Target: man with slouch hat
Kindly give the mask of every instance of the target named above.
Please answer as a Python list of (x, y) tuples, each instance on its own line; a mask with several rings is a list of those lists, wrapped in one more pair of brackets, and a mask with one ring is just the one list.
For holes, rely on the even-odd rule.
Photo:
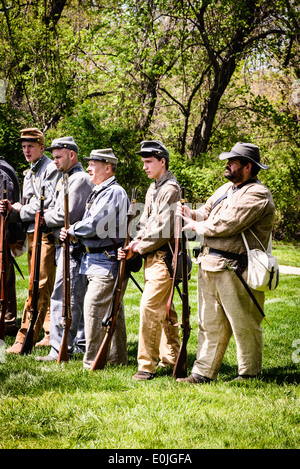
[[(22, 204), (18, 202), (11, 204), (7, 200), (8, 222), (17, 222), (21, 221), (27, 234), (28, 252), (28, 262), (29, 272), (31, 267), (34, 234), (35, 218), (36, 213), (39, 209), (40, 203), (41, 187), (45, 186), (44, 207), (47, 208), (52, 200), (59, 175), (52, 160), (44, 154), (45, 146), (45, 138), (43, 133), (37, 128), (26, 128), (21, 130), (21, 135), (19, 139), (22, 145), (23, 152), (26, 160), (30, 164), (30, 168), (24, 172), (23, 191), (23, 197)], [(42, 233), (42, 240), (39, 285), (38, 316), (35, 324), (34, 331), (33, 343), (36, 344), (42, 327), (44, 327), (45, 335), (42, 345), (49, 345), (50, 321), (50, 299), (53, 289), (55, 274), (55, 249), (53, 244), (48, 238), (47, 233)], [(29, 320), (26, 305), (25, 303), (21, 326), (16, 336), (15, 342), (12, 347), (8, 348), (5, 352), (9, 353), (20, 354), (29, 325)]]
[[(167, 317), (167, 304), (172, 286), (172, 279), (164, 258), (170, 253), (170, 246), (174, 248), (174, 206), (180, 198), (180, 187), (173, 173), (168, 170), (169, 160), (169, 153), (166, 147), (158, 140), (152, 141), (143, 141), (139, 152), (143, 162), (143, 167), (148, 177), (154, 180), (147, 191), (144, 210), (140, 219), (137, 234), (128, 246), (128, 259), (137, 252), (144, 257), (144, 272), (145, 284), (140, 307), (140, 325), (138, 355), (138, 371), (132, 378), (136, 380), (149, 380), (155, 377), (158, 366), (163, 368), (174, 367), (180, 346), (178, 327), (171, 324)], [(170, 318), (173, 324), (178, 323), (177, 315), (172, 303), (170, 310)], [(119, 249), (119, 258), (124, 257), (124, 253)]]
[[(275, 209), (273, 200), (269, 190), (258, 180), (257, 175), (260, 169), (265, 170), (269, 167), (261, 163), (259, 148), (254, 144), (238, 142), (229, 152), (223, 153), (218, 157), (222, 160), (227, 160), (225, 168), (225, 177), (230, 181), (219, 188), (199, 210), (191, 210), (185, 206), (184, 210), (178, 205), (177, 213), (187, 222), (183, 229), (193, 229), (203, 240), (199, 260), (198, 283), (198, 309), (199, 319), (197, 356), (190, 376), (186, 378), (178, 378), (176, 381), (203, 384), (216, 379), (231, 336), (235, 338), (237, 349), (238, 375), (236, 379), (242, 380), (256, 377), (260, 374), (262, 365), (262, 333), (261, 322), (263, 318), (241, 281), (231, 267), (238, 267), (247, 280), (247, 253), (241, 233), (244, 232), (250, 249), (261, 248), (260, 243), (267, 248), (273, 228)], [(251, 290), (262, 310), (264, 302), (264, 292)]]

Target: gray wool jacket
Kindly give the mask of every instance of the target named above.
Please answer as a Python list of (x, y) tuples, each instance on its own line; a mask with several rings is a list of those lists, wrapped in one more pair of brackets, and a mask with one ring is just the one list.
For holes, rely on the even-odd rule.
[(36, 213), (39, 209), (40, 205), (41, 186), (45, 186), (44, 203), (44, 208), (46, 209), (52, 200), (55, 192), (55, 188), (60, 176), (53, 161), (44, 154), (31, 168), (25, 171), (24, 176), (22, 197), (23, 205), (18, 213), (14, 208), (10, 215), (10, 222), (16, 222), (20, 221), (28, 224), (27, 230), (28, 234), (34, 232), (35, 217)]
[[(85, 211), (86, 201), (92, 190), (93, 186), (89, 179), (89, 175), (84, 170), (80, 162), (70, 168), (67, 172), (69, 175), (69, 192), (68, 196), (69, 202), (69, 221), (70, 225), (75, 223), (76, 221), (81, 220)], [(55, 194), (48, 208), (45, 210), (44, 217), (47, 227), (51, 230), (54, 236), (59, 239), (60, 229), (65, 226), (64, 217), (65, 213), (64, 202), (64, 197), (63, 176), (60, 172), (60, 178), (56, 186)]]

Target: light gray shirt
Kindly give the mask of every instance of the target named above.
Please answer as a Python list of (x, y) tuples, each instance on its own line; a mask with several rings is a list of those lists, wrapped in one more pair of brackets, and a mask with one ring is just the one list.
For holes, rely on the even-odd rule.
[[(69, 175), (69, 223), (73, 224), (77, 221), (82, 219), (85, 209), (86, 201), (92, 190), (93, 185), (89, 180), (89, 176), (84, 170), (80, 162), (70, 168), (67, 172)], [(47, 227), (51, 229), (54, 236), (59, 239), (60, 229), (65, 226), (65, 214), (64, 197), (63, 176), (60, 172), (60, 178), (57, 184), (55, 194), (48, 208), (45, 212), (44, 217)]]
[(22, 196), (24, 205), (20, 208), (20, 213), (13, 209), (10, 215), (10, 221), (15, 222), (21, 221), (23, 223), (28, 223), (27, 233), (30, 233), (34, 231), (35, 218), (36, 214), (40, 207), (41, 186), (45, 186), (44, 203), (44, 210), (48, 207), (54, 196), (56, 185), (60, 177), (60, 175), (53, 161), (44, 154), (32, 167), (24, 172), (25, 175), (23, 183), (23, 192)]
[[(70, 228), (69, 233), (79, 239), (84, 246), (100, 248), (98, 247), (114, 246), (114, 243), (121, 244), (126, 236), (127, 228), (127, 215), (129, 207), (129, 200), (125, 190), (121, 186), (117, 184), (115, 177), (111, 177), (98, 186), (95, 186), (89, 200), (87, 201), (85, 213), (82, 220), (77, 222)], [(107, 275), (108, 270), (116, 274), (116, 260), (114, 248), (107, 250), (107, 253), (85, 253), (81, 262), (81, 273), (88, 275)]]

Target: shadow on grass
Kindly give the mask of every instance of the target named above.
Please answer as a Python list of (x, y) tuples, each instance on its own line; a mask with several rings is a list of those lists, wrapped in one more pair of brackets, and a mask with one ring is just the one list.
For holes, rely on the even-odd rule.
[(264, 370), (262, 374), (262, 379), (267, 382), (271, 382), (279, 385), (284, 384), (300, 384), (300, 372), (296, 365), (287, 369), (286, 367), (275, 367)]

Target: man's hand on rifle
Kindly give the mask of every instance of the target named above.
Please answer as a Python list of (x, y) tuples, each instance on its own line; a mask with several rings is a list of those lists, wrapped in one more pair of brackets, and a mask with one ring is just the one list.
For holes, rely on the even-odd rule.
[(123, 247), (118, 248), (118, 260), (124, 259), (125, 257), (128, 259), (129, 259), (134, 255), (136, 251), (136, 247), (138, 243), (138, 241), (134, 241), (134, 240), (130, 242), (126, 248), (121, 248)]
[(180, 217), (186, 222), (182, 230), (183, 231), (190, 229), (196, 232), (197, 226), (199, 222), (194, 221), (191, 215), (191, 211), (189, 207), (186, 205), (182, 205), (181, 202), (177, 202), (177, 206), (176, 215)]
[(12, 205), (10, 201), (8, 199), (4, 199), (0, 201), (0, 212), (3, 213), (7, 212), (8, 215), (10, 213), (12, 209)]
[(39, 226), (42, 227), (46, 226), (46, 223), (44, 217), (41, 216), (39, 222)]
[(18, 251), (21, 251), (24, 245), (24, 239), (20, 240), (17, 240), (14, 244), (10, 244), (8, 245), (11, 251), (13, 252), (14, 256), (16, 256)]
[(64, 242), (68, 235), (68, 231), (70, 231), (64, 227), (62, 229), (61, 227), (60, 235), (60, 239), (63, 243)]
[(177, 205), (176, 215), (179, 216), (183, 217), (184, 216), (191, 218), (191, 211), (187, 204), (182, 205), (178, 200)]
[[(60, 239), (63, 243), (67, 237), (69, 233), (67, 232), (70, 230), (64, 227), (62, 229), (61, 227), (60, 235)], [(70, 241), (77, 239), (74, 236), (70, 235), (69, 236)]]

